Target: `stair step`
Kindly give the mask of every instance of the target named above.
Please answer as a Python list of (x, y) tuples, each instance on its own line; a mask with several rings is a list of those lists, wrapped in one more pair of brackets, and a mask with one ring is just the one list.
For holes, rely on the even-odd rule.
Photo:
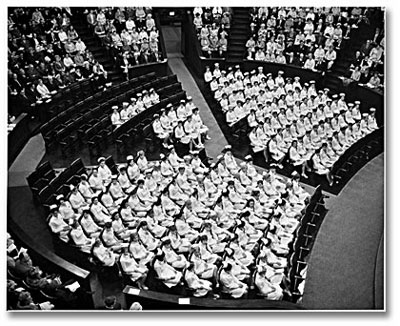
[(234, 22), (232, 23), (241, 23), (245, 24), (250, 22), (249, 21), (248, 17), (237, 17), (235, 16), (232, 21)]
[(231, 51), (241, 51), (246, 50), (244, 46), (243, 45), (239, 45), (229, 44), (228, 46), (228, 50)]
[(231, 58), (239, 58), (243, 59), (244, 55), (244, 53), (240, 54), (241, 53), (228, 53), (228, 57)]
[(243, 39), (241, 40), (229, 40), (229, 47), (230, 45), (245, 46), (245, 44), (247, 40), (248, 39)]
[(243, 36), (247, 38), (248, 36), (248, 31), (238, 30), (237, 30), (233, 32), (232, 30), (231, 35), (232, 36), (239, 36), (243, 37)]

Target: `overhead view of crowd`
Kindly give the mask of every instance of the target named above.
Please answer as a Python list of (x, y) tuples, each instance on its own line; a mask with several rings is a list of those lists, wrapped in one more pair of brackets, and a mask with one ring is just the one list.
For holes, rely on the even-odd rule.
[(201, 47), (202, 52), (205, 57), (224, 57), (227, 50), (229, 33), (231, 22), (231, 15), (230, 8), (214, 7), (194, 7), (193, 14), (194, 17), (193, 22)]
[(21, 106), (32, 107), (45, 101), (51, 101), (51, 97), (59, 91), (75, 82), (90, 78), (99, 88), (109, 84), (107, 73), (101, 64), (95, 60), (92, 54), (81, 39), (70, 22), (71, 13), (69, 8), (10, 8), (8, 18), (8, 86), (9, 96)]
[(286, 180), (278, 176), (273, 168), (261, 174), (254, 167), (251, 156), (247, 157), (245, 162), (237, 163), (231, 152), (231, 148), (228, 144), (217, 160), (208, 167), (202, 163), (196, 151), (182, 158), (177, 155), (173, 147), (158, 161), (148, 161), (143, 151), (138, 152), (137, 156), (127, 156), (127, 162), (118, 166), (119, 174), (114, 176), (103, 158), (99, 158), (99, 165), (93, 168), (90, 174), (82, 174), (78, 185), (71, 185), (71, 192), (66, 198), (62, 195), (57, 196), (58, 204), (51, 206), (48, 221), (50, 228), (60, 239), (77, 247), (91, 255), (92, 259), (103, 266), (113, 267), (117, 265), (139, 288), (146, 289), (151, 283), (146, 279), (150, 269), (155, 271), (158, 279), (169, 289), (179, 286), (182, 282), (198, 296), (206, 296), (218, 284), (222, 286), (223, 291), (234, 298), (244, 297), (251, 287), (256, 287), (260, 294), (272, 300), (281, 300), (287, 292), (287, 270), (289, 249), (310, 195), (300, 186), (298, 173)]
[(99, 39), (102, 45), (108, 49), (111, 56), (119, 67), (127, 74), (130, 67), (137, 65), (155, 62), (162, 60), (162, 56), (159, 46), (159, 31), (153, 16), (151, 7), (103, 7), (85, 11), (87, 22)]
[(239, 66), (229, 67), (227, 71), (221, 71), (217, 62), (213, 71), (208, 67), (205, 73), (204, 77), (226, 117), (226, 121), (231, 128), (240, 121), (247, 120), (248, 132), (251, 147), (255, 153), (262, 151), (269, 162), (282, 168), (282, 163), (285, 158), (289, 158), (290, 163), (299, 168), (303, 177), (308, 178), (306, 172), (311, 170), (321, 175), (326, 175), (328, 182), (332, 185), (333, 181), (330, 175), (330, 169), (344, 151), (364, 136), (378, 128), (375, 116), (375, 109), (370, 107), (370, 113), (361, 114), (359, 108), (361, 102), (346, 103), (344, 93), (330, 95), (330, 89), (317, 90), (315, 82), (301, 83), (299, 77), (285, 78), (282, 70), (275, 77), (270, 73), (264, 74), (262, 67), (249, 72), (242, 72)]
[(365, 13), (361, 8), (350, 9), (342, 7), (321, 7), (317, 8), (299, 7), (254, 7), (249, 10), (252, 18), (250, 28), (251, 34), (246, 44), (247, 52), (246, 59), (273, 62), (284, 64), (289, 64), (313, 70), (323, 71), (330, 70), (337, 57), (337, 50), (340, 50), (343, 39), (349, 38), (350, 31), (357, 28)]

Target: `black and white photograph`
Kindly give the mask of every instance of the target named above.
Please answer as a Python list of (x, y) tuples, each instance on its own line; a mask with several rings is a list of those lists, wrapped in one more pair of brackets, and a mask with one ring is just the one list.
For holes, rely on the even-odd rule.
[(266, 1), (235, 3), (224, 2), (153, 5), (149, 2), (127, 1), (90, 3), (79, 3), (9, 4), (5, 8), (3, 28), (8, 55), (3, 62), (7, 75), (7, 138), (4, 142), (7, 171), (4, 198), (6, 250), (5, 311), (13, 316), (20, 313), (127, 312), (381, 312), (387, 312), (387, 230), (390, 224), (386, 215), (386, 121), (396, 108), (387, 106), (387, 7), (353, 3), (350, 7), (302, 2), (273, 5)]

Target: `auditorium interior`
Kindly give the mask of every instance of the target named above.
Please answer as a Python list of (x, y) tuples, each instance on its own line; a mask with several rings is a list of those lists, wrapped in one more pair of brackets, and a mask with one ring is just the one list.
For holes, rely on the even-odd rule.
[(131, 311), (385, 311), (385, 106), (385, 9), (381, 7), (7, 7), (7, 102), (8, 106), (7, 129), (7, 311)]

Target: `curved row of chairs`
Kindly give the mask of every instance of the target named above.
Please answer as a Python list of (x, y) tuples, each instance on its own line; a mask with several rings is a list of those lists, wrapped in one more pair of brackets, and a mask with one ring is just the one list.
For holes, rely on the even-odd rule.
[[(317, 187), (307, 206), (301, 219), (298, 227), (288, 255), (288, 265), (285, 270), (285, 274), (290, 295), (284, 298), (292, 302), (300, 302), (304, 291), (304, 284), (306, 277), (308, 265), (307, 261), (319, 228), (322, 222), (326, 212), (324, 201), (325, 196), (322, 194), (321, 187)], [(34, 184), (34, 180), (40, 178), (48, 177), (50, 179), (42, 180), (43, 184), (47, 184), (37, 195), (37, 199), (46, 209), (56, 202), (56, 195), (62, 194), (67, 198), (70, 192), (69, 184), (77, 185), (80, 179), (79, 175), (88, 171), (81, 159), (77, 159), (66, 169), (56, 176), (49, 163), (45, 163), (38, 168), (33, 174), (28, 177), (29, 184)], [(223, 298), (229, 297), (222, 289), (219, 279), (219, 275), (222, 270), (222, 266), (220, 266), (216, 274), (213, 293), (219, 295)], [(155, 273), (149, 273), (148, 278), (152, 278), (146, 283), (154, 285), (156, 289), (162, 291), (166, 288), (156, 278)], [(113, 173), (118, 174), (118, 169), (113, 159), (111, 156), (106, 159), (106, 163)], [(254, 290), (255, 286), (254, 282), (256, 277), (257, 269), (254, 269), (248, 282), (250, 290)], [(185, 285), (184, 279), (181, 287), (173, 291), (182, 291), (187, 295), (193, 291)], [(127, 284), (131, 284), (127, 275), (123, 278)], [(252, 291), (252, 295), (249, 298), (257, 297), (256, 291)], [(124, 276), (123, 269), (119, 268), (121, 276)], [(262, 249), (263, 243), (261, 240), (258, 247)], [(79, 256), (88, 258), (80, 252)]]
[(115, 87), (96, 96), (90, 97), (76, 104), (57, 116), (41, 127), (41, 131), (45, 140), (47, 149), (50, 150), (60, 147), (63, 155), (65, 155), (69, 149), (73, 150), (75, 146), (83, 143), (88, 145), (92, 154), (94, 149), (100, 150), (100, 143), (109, 139), (113, 134), (113, 130), (110, 117), (113, 105), (121, 105), (131, 97), (145, 89), (154, 88), (161, 97), (166, 97), (181, 91), (181, 85), (177, 80), (176, 75), (167, 76), (154, 79), (154, 72), (131, 80), (123, 83)]

